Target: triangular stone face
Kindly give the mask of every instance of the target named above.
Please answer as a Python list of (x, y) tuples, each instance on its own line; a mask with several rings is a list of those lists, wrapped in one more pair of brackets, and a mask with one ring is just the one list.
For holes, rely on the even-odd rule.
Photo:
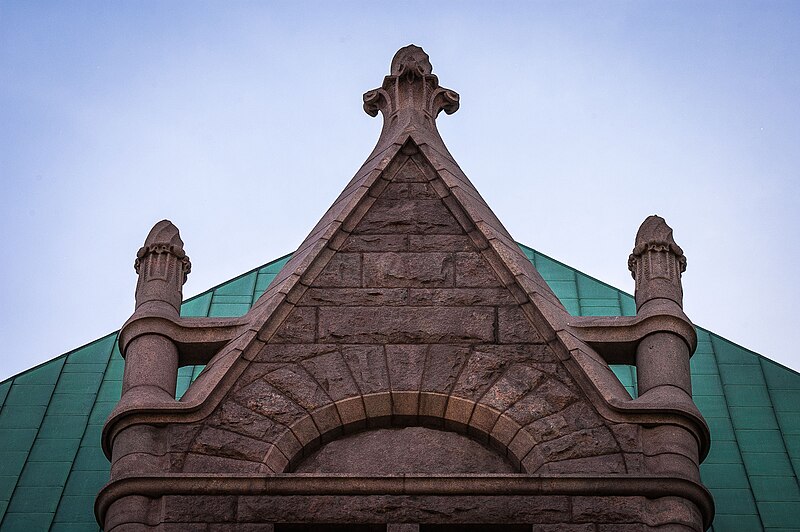
[[(510, 290), (505, 287), (464, 226), (465, 212), (452, 212), (435, 190), (446, 186), (420, 153), (413, 156), (399, 154), (372, 188), (383, 188), (336, 252), (313, 279), (300, 299), (203, 426), (181, 471), (208, 472), (266, 470), (280, 473), (291, 469), (321, 444), (349, 432), (386, 426), (422, 425), (463, 432), (501, 452), (517, 470), (528, 472), (583, 471), (623, 473), (641, 461), (623, 454), (612, 432), (619, 428), (602, 419), (566, 369), (522, 311)], [(437, 473), (458, 472), (459, 464), (440, 464)]]

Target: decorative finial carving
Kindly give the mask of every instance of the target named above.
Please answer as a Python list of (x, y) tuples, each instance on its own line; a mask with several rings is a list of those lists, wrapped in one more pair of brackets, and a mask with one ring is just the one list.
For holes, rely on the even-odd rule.
[(410, 79), (417, 77), (421, 78), (432, 73), (432, 66), (430, 62), (429, 57), (422, 48), (414, 45), (409, 45), (397, 51), (392, 60), (391, 67), (391, 75), (399, 77), (407, 76)]
[(681, 274), (685, 271), (687, 262), (682, 250), (673, 239), (672, 229), (668, 226), (663, 218), (654, 215), (648, 217), (642, 224), (637, 233), (634, 249), (628, 260), (628, 266), (631, 273), (636, 282), (636, 296), (637, 308), (641, 308), (648, 301), (660, 298), (671, 300), (682, 306), (682, 295)]
[(191, 263), (183, 248), (183, 244), (177, 227), (168, 220), (162, 220), (152, 228), (145, 241), (144, 246), (139, 249), (134, 267), (139, 276), (136, 291), (136, 305), (138, 309), (143, 303), (159, 301), (168, 303), (175, 311), (179, 311), (182, 300), (182, 288), (191, 269)]
[(454, 113), (459, 107), (459, 95), (454, 91), (439, 86), (438, 79), (432, 72), (432, 67), (428, 56), (421, 47), (409, 45), (396, 52), (391, 64), (391, 74), (385, 77), (382, 86), (364, 94), (364, 109), (370, 116), (376, 116), (380, 110), (384, 116), (383, 139), (389, 131), (400, 132), (402, 128), (411, 129), (430, 128), (435, 129), (435, 117), (443, 110), (448, 114)]

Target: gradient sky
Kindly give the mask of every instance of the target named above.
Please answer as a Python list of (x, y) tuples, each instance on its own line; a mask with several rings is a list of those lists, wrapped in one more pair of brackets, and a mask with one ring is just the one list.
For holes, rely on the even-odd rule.
[(461, 110), (437, 121), (450, 151), (516, 240), (630, 293), (634, 286), (626, 264), (637, 228), (648, 214), (664, 215), (689, 259), (684, 281), (686, 312), (695, 323), (790, 367), (800, 370), (800, 352), (793, 342), (800, 291), (797, 280), (800, 215), (800, 2), (244, 2), (39, 2), (0, 0), (0, 224), (3, 252), (0, 262), (0, 380), (119, 328), (133, 310), (135, 254), (154, 222), (169, 217), (180, 229), (194, 267), (184, 291), (188, 297), (295, 249), (363, 162), (376, 142), (382, 119), (372, 119), (361, 110), (361, 94), (380, 85), (395, 51), (410, 42), (425, 47), (442, 85), (461, 93)]

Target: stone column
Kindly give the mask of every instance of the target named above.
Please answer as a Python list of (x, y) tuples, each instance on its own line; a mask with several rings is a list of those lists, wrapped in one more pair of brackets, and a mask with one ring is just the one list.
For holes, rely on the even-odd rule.
[[(637, 234), (635, 247), (629, 259), (629, 267), (636, 282), (635, 296), (638, 316), (651, 316), (678, 317), (689, 322), (682, 310), (682, 294), (681, 275), (686, 267), (686, 260), (681, 249), (674, 241), (671, 228), (659, 216), (650, 216), (642, 224)], [(691, 349), (683, 337), (673, 332), (662, 331), (650, 334), (641, 340), (636, 351), (636, 360), (639, 401), (662, 405), (693, 405), (691, 397), (690, 357)], [(695, 436), (683, 426), (665, 424), (645, 429), (642, 434), (646, 468), (652, 473), (687, 478), (699, 482), (699, 447)]]
[[(662, 314), (683, 316), (681, 274), (686, 270), (686, 259), (681, 248), (673, 241), (672, 230), (662, 217), (649, 216), (642, 224), (637, 234), (635, 246), (629, 260), (629, 268), (636, 282), (635, 295), (638, 315), (655, 315)], [(680, 336), (665, 331), (646, 336), (637, 347), (636, 361), (639, 397), (662, 386), (674, 387), (691, 397), (691, 385), (689, 365), (690, 348)]]
[[(139, 276), (136, 291), (136, 309), (133, 316), (156, 316), (178, 319), (182, 297), (182, 287), (191, 268), (191, 263), (185, 253), (178, 229), (169, 220), (162, 220), (152, 228), (143, 246), (138, 252), (134, 267)], [(136, 400), (149, 403), (175, 400), (178, 363), (178, 350), (173, 341), (159, 334), (144, 334), (132, 340), (123, 353), (125, 360), (122, 394), (127, 403), (132, 398), (125, 395), (132, 391)]]

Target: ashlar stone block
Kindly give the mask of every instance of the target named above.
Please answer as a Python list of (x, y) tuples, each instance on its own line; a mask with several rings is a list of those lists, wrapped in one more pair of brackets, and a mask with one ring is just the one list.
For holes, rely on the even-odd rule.
[(401, 201), (390, 199), (378, 199), (352, 232), (357, 235), (368, 234), (462, 234), (464, 231), (440, 199), (417, 199)]
[(266, 375), (265, 379), (275, 388), (291, 399), (307, 411), (311, 411), (333, 401), (320, 385), (299, 365), (285, 366)]
[(498, 287), (502, 286), (499, 280), (489, 264), (480, 253), (462, 253), (455, 253), (456, 286), (461, 287)]
[(339, 252), (334, 255), (325, 267), (312, 282), (312, 287), (357, 287), (361, 286), (361, 255), (358, 253), (349, 253)]
[(453, 286), (454, 279), (453, 258), (452, 254), (436, 252), (422, 253), (365, 253), (363, 257), (363, 273), (365, 286), (372, 287), (449, 287)]
[(319, 310), (319, 337), (321, 342), (350, 344), (361, 343), (383, 344), (460, 343), (491, 342), (494, 336), (494, 309), (486, 307), (476, 307), (472, 308), (450, 307), (441, 308), (431, 307), (352, 307), (331, 309), (322, 306)]
[(441, 344), (431, 344), (427, 350), (427, 356), (424, 362), (424, 369), (420, 390), (446, 393), (450, 392), (470, 353), (470, 349), (464, 346)]
[(305, 416), (307, 412), (304, 408), (263, 379), (259, 379), (247, 386), (241, 389), (234, 395), (233, 399), (247, 408), (282, 425), (289, 426)]
[(335, 351), (304, 360), (301, 364), (333, 401), (357, 395), (359, 391), (351, 375), (347, 365), (339, 352)]
[(342, 347), (342, 354), (361, 393), (366, 394), (389, 390), (389, 377), (384, 345), (350, 345)]

